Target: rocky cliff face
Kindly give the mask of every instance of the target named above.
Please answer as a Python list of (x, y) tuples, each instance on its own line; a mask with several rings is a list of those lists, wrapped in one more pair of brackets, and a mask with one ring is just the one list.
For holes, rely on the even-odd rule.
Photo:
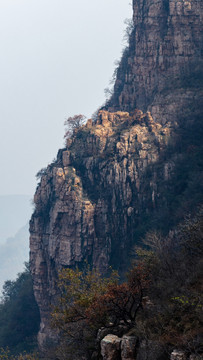
[(142, 209), (149, 209), (155, 206), (157, 194), (156, 184), (152, 181), (149, 185), (149, 190), (147, 194), (140, 179), (145, 176), (147, 166), (157, 161), (160, 150), (166, 147), (168, 137), (170, 133), (170, 128), (155, 123), (149, 113), (145, 114), (138, 110), (131, 116), (126, 112), (109, 113), (101, 110), (96, 123), (89, 122), (69, 139), (67, 149), (60, 150), (56, 162), (48, 167), (46, 171), (42, 176), (41, 182), (37, 189), (34, 199), (36, 206), (30, 225), (30, 245), (31, 253), (30, 257), (36, 298), (41, 310), (42, 324), (42, 330), (48, 317), (50, 303), (57, 292), (56, 284), (58, 271), (64, 266), (74, 266), (81, 263), (86, 259), (103, 273), (107, 270), (110, 263), (118, 267), (122, 270), (127, 268), (128, 254), (134, 240), (134, 232)]
[[(134, 2), (134, 28), (130, 40), (130, 44), (124, 55), (117, 73), (114, 94), (106, 106), (108, 110), (100, 110), (96, 121), (89, 120), (85, 126), (75, 130), (72, 138), (68, 139), (66, 148), (59, 151), (56, 162), (48, 166), (42, 177), (34, 198), (35, 210), (30, 223), (30, 257), (35, 296), (41, 312), (41, 326), (39, 336), (39, 342), (42, 348), (48, 339), (55, 336), (50, 329), (49, 324), (50, 304), (54, 302), (57, 295), (57, 273), (64, 266), (73, 266), (82, 264), (85, 259), (104, 274), (110, 264), (124, 272), (129, 262), (129, 257), (133, 245), (149, 226), (155, 227), (161, 221), (163, 212), (166, 227), (172, 226), (171, 213), (173, 198), (178, 191), (182, 194), (188, 191), (192, 174), (185, 170), (188, 181), (177, 190), (174, 184), (176, 170), (188, 162), (184, 154), (189, 151), (190, 156), (196, 156), (198, 145), (196, 139), (189, 143), (184, 142), (185, 136), (192, 133), (199, 123), (201, 92), (198, 78), (192, 78), (192, 74), (199, 74), (200, 54), (200, 1), (160, 1), (144, 0)], [(180, 198), (173, 206), (179, 209)], [(195, 176), (199, 176), (199, 170), (195, 168)], [(146, 111), (136, 110), (137, 106)], [(191, 145), (193, 150), (187, 150)]]
[(155, 1), (149, 0), (133, 0), (133, 15), (134, 29), (130, 37), (129, 47), (125, 51), (118, 70), (113, 95), (107, 106), (110, 111), (121, 110), (130, 111), (137, 107), (143, 111), (150, 110), (154, 119), (159, 122), (173, 121), (179, 111), (184, 108), (186, 103), (194, 101), (195, 88), (199, 79), (199, 75), (202, 67), (202, 3), (198, 0), (159, 0)]

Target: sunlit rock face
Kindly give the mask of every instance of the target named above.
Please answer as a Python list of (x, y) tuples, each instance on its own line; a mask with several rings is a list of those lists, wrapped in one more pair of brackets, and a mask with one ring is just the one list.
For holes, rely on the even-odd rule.
[[(138, 233), (137, 229), (142, 226), (144, 219), (157, 211), (157, 218), (161, 216), (162, 207), (170, 209), (170, 202), (174, 192), (172, 179), (177, 158), (181, 158), (182, 154), (177, 154), (174, 147), (167, 151), (172, 138), (175, 144), (180, 126), (190, 124), (191, 129), (200, 112), (200, 102), (202, 93), (200, 87), (200, 1), (172, 1), (136, 0), (133, 4), (134, 29), (131, 35), (129, 48), (125, 52), (117, 72), (114, 93), (104, 109), (99, 112), (96, 121), (89, 120), (85, 126), (75, 130), (72, 138), (68, 139), (66, 148), (59, 151), (56, 161), (47, 167), (42, 176), (34, 197), (35, 209), (30, 222), (30, 259), (35, 295), (41, 314), (41, 326), (38, 339), (42, 349), (49, 340), (55, 339), (56, 335), (50, 327), (49, 312), (58, 294), (57, 275), (62, 267), (81, 265), (85, 260), (105, 274), (110, 264), (124, 274), (129, 265), (132, 248), (137, 240)], [(171, 198), (167, 198), (164, 194), (171, 191)]]
[(144, 177), (148, 165), (156, 162), (159, 156), (160, 151), (166, 147), (169, 135), (171, 130), (166, 126), (154, 123), (150, 113), (144, 114), (139, 110), (130, 115), (126, 112), (120, 112), (110, 113), (106, 111), (100, 111), (96, 123), (92, 124), (89, 122), (69, 139), (69, 144), (67, 148), (59, 151), (57, 161), (48, 167), (42, 177), (34, 198), (36, 208), (30, 223), (30, 251), (31, 268), (33, 276), (35, 295), (41, 311), (42, 323), (42, 332), (47, 330), (46, 323), (51, 303), (57, 294), (57, 273), (64, 266), (76, 266), (87, 260), (102, 273), (106, 272), (110, 264), (122, 271), (126, 270), (132, 245), (134, 240), (134, 234), (142, 209), (149, 209), (155, 206), (157, 194), (156, 183), (152, 181), (146, 194), (145, 184), (140, 181)]

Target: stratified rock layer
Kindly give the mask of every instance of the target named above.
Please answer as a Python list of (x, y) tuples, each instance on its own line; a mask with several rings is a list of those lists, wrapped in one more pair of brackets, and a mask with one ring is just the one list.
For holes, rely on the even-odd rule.
[(126, 112), (109, 113), (101, 110), (96, 123), (89, 122), (75, 133), (68, 143), (67, 149), (60, 150), (56, 162), (48, 167), (42, 177), (34, 198), (36, 208), (30, 223), (30, 253), (31, 267), (34, 283), (35, 295), (41, 311), (41, 342), (44, 341), (43, 332), (47, 327), (47, 322), (51, 304), (57, 294), (57, 273), (64, 266), (74, 266), (82, 262), (86, 259), (103, 273), (107, 271), (110, 263), (122, 270), (126, 269), (128, 260), (128, 253), (131, 248), (134, 238), (134, 233), (141, 209), (152, 208), (156, 205), (157, 189), (153, 180), (149, 185), (149, 190), (147, 195), (140, 181), (145, 174), (148, 165), (156, 162), (159, 156), (160, 151), (166, 147), (171, 128), (154, 123), (150, 113), (144, 114), (140, 111), (136, 111), (131, 115)]
[[(41, 314), (41, 326), (39, 334), (39, 343), (42, 348), (47, 340), (55, 336), (49, 325), (50, 304), (54, 303), (58, 293), (57, 284), (57, 274), (63, 266), (73, 267), (81, 264), (86, 260), (105, 274), (110, 264), (119, 269), (122, 274), (128, 268), (132, 246), (137, 242), (138, 230), (144, 234), (142, 227), (146, 218), (153, 218), (152, 214), (156, 213), (156, 224), (161, 216), (162, 209), (168, 209), (169, 216), (165, 216), (164, 221), (170, 225), (170, 204), (177, 192), (184, 192), (188, 185), (192, 183), (192, 177), (174, 190), (173, 178), (177, 161), (180, 169), (185, 150), (192, 157), (198, 150), (197, 137), (193, 137), (190, 143), (186, 144), (185, 135), (192, 134), (199, 118), (202, 92), (200, 88), (201, 62), (201, 32), (200, 1), (148, 0), (136, 0), (133, 4), (134, 29), (130, 38), (129, 48), (125, 52), (117, 72), (114, 94), (106, 106), (107, 111), (100, 111), (96, 121), (88, 120), (87, 124), (74, 132), (72, 138), (68, 139), (66, 148), (59, 151), (56, 162), (48, 166), (42, 177), (34, 198), (35, 210), (30, 223), (30, 258), (35, 294)], [(197, 165), (194, 171), (199, 183), (201, 178)], [(145, 113), (135, 109), (140, 107)]]
[(177, 116), (178, 110), (182, 110), (188, 102), (194, 102), (194, 97), (197, 93), (195, 89), (202, 75), (203, 28), (202, 23), (202, 2), (198, 0), (133, 0), (133, 15), (134, 29), (131, 35), (129, 47), (125, 51), (119, 67), (117, 71), (117, 77), (114, 89), (114, 93), (107, 107), (112, 111), (118, 110), (131, 111), (136, 107), (143, 111), (150, 110), (155, 121), (164, 122)]

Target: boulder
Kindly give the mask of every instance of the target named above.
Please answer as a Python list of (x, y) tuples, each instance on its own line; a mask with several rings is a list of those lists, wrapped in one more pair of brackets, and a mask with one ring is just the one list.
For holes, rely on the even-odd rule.
[(115, 335), (110, 334), (106, 336), (105, 336), (101, 342), (101, 354), (103, 358), (103, 360), (116, 360), (120, 359), (120, 348), (121, 338)]
[(136, 359), (136, 346), (138, 342), (138, 338), (134, 336), (130, 336), (124, 335), (121, 341), (121, 359), (124, 360), (132, 360)]
[(186, 360), (187, 358), (187, 357), (184, 351), (178, 350), (174, 350), (171, 354), (170, 360)]

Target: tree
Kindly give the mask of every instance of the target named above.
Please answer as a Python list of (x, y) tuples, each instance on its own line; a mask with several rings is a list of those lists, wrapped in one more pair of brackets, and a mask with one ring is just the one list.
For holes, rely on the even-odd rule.
[(74, 115), (73, 117), (69, 117), (65, 120), (64, 124), (66, 127), (65, 129), (65, 133), (64, 138), (67, 139), (71, 137), (74, 131), (74, 130), (79, 128), (85, 123), (86, 117), (84, 115), (80, 114), (78, 115)]
[(37, 180), (41, 180), (41, 178), (44, 174), (45, 176), (47, 172), (47, 168), (43, 168), (41, 169), (37, 172), (36, 177)]
[(127, 281), (121, 284), (117, 283), (107, 284), (104, 294), (100, 293), (95, 295), (92, 302), (86, 311), (87, 318), (89, 323), (95, 324), (98, 328), (102, 326), (106, 327), (115, 327), (122, 323), (123, 323), (128, 327), (132, 327), (135, 325), (136, 317), (138, 312), (142, 307), (142, 303), (145, 290), (149, 285), (149, 275), (145, 272), (143, 267), (139, 264), (139, 265), (132, 268), (127, 275)]
[(124, 31), (123, 41), (126, 42), (126, 43), (128, 47), (129, 43), (130, 37), (134, 28), (134, 24), (133, 19), (126, 18), (124, 21), (124, 23), (126, 26), (125, 33)]
[(159, 341), (168, 346), (178, 347), (189, 353), (194, 352), (198, 354), (201, 350), (201, 319), (202, 299), (202, 258), (203, 248), (202, 244), (203, 224), (203, 210), (201, 207), (194, 217), (188, 216), (183, 223), (164, 237), (158, 232), (149, 232), (143, 241), (144, 247), (136, 249), (138, 257), (135, 262), (142, 264), (151, 274), (151, 283), (147, 294), (154, 306), (147, 310), (142, 318), (141, 325), (148, 337), (154, 340)]
[(108, 284), (118, 283), (118, 276), (114, 271), (109, 278), (102, 278), (97, 270), (90, 270), (89, 266), (86, 266), (82, 271), (78, 268), (74, 269), (63, 269), (59, 275), (59, 280), (58, 284), (60, 291), (60, 298), (58, 299), (58, 303), (52, 314), (52, 323), (54, 327), (60, 330), (61, 334), (60, 344), (57, 350), (57, 355), (59, 359), (66, 359), (69, 355), (72, 359), (81, 357), (85, 354), (86, 357), (90, 358), (90, 354), (91, 350), (94, 346), (94, 338), (96, 338), (95, 327), (90, 325), (88, 321), (88, 313), (87, 311), (93, 302), (96, 295), (105, 293), (106, 288)]
[(31, 277), (28, 264), (27, 263), (24, 272), (20, 273), (15, 281), (6, 281), (3, 287), (3, 296), (0, 305), (0, 347), (4, 348), (9, 347), (11, 352), (16, 354), (25, 350), (30, 351), (35, 345), (35, 338), (39, 328), (40, 317), (38, 308), (34, 297)]
[(53, 311), (52, 316), (54, 324), (64, 331), (66, 331), (66, 325), (72, 323), (76, 323), (84, 320), (88, 320), (87, 311), (94, 301), (96, 297), (105, 294), (107, 287), (114, 284), (118, 284), (118, 274), (112, 270), (111, 276), (108, 278), (102, 278), (100, 274), (97, 270), (90, 270), (89, 266), (83, 270), (79, 270), (79, 268), (74, 269), (66, 268), (68, 269), (63, 269), (59, 275), (59, 281), (58, 285), (61, 293), (58, 304)]
[(96, 270), (92, 270), (88, 267), (83, 271), (77, 269), (63, 269), (59, 276), (59, 286), (61, 294), (59, 301), (52, 314), (53, 324), (56, 328), (60, 329), (66, 340), (67, 351), (72, 350), (72, 346), (75, 350), (79, 349), (80, 352), (85, 349), (87, 355), (88, 349), (93, 349), (95, 345), (95, 341), (97, 332), (100, 327), (113, 328), (123, 323), (129, 328), (134, 325), (138, 310), (142, 308), (142, 302), (144, 289), (148, 286), (148, 278), (140, 265), (131, 270), (128, 275), (128, 281), (119, 285), (119, 278), (117, 272), (112, 271), (109, 277), (102, 277)]

